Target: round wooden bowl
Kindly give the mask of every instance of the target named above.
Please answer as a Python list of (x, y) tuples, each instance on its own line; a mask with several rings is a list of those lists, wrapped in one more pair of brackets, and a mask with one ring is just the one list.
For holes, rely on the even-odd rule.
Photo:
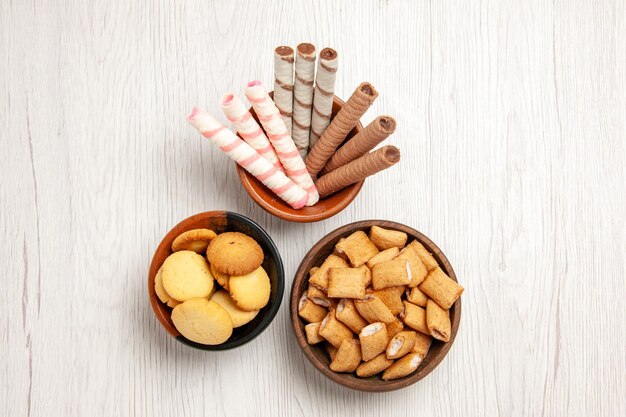
[(290, 314), (292, 326), (299, 345), (307, 358), (318, 371), (335, 382), (352, 389), (368, 392), (386, 392), (404, 388), (419, 381), (435, 369), (444, 358), (454, 342), (459, 326), (461, 315), (461, 298), (457, 300), (450, 310), (450, 317), (452, 326), (450, 341), (445, 343), (434, 339), (428, 354), (414, 373), (397, 380), (385, 381), (378, 375), (367, 378), (359, 378), (353, 373), (336, 373), (329, 369), (330, 360), (324, 348), (321, 344), (311, 346), (307, 342), (304, 327), (306, 323), (298, 316), (298, 304), (301, 296), (308, 286), (308, 272), (312, 267), (321, 265), (328, 255), (332, 253), (335, 245), (340, 238), (348, 236), (359, 229), (368, 232), (371, 226), (375, 225), (385, 228), (402, 231), (409, 236), (409, 242), (415, 238), (426, 247), (433, 255), (441, 267), (453, 280), (458, 281), (454, 272), (448, 260), (443, 253), (431, 240), (421, 233), (405, 225), (396, 222), (380, 220), (367, 220), (349, 224), (335, 230), (325, 236), (313, 246), (302, 261), (297, 271), (292, 285), (290, 301)]
[[(182, 221), (167, 233), (159, 245), (152, 259), (149, 271), (148, 282), (148, 293), (153, 311), (164, 329), (179, 342), (200, 349), (214, 351), (224, 350), (238, 347), (252, 340), (264, 331), (272, 321), (278, 312), (284, 292), (284, 271), (282, 261), (277, 248), (268, 234), (256, 223), (250, 219), (237, 213), (222, 211), (211, 211), (194, 215)], [(155, 292), (154, 280), (157, 272), (167, 257), (172, 254), (171, 245), (174, 239), (183, 232), (199, 228), (207, 228), (219, 233), (230, 231), (241, 232), (255, 239), (262, 248), (264, 253), (263, 267), (268, 274), (271, 285), (271, 290), (269, 302), (252, 321), (241, 327), (234, 329), (232, 336), (225, 342), (219, 345), (204, 345), (189, 340), (180, 334), (171, 320), (172, 309), (160, 301)]]
[[(325, 198), (321, 199), (314, 205), (310, 207), (306, 207), (296, 210), (291, 207), (266, 187), (258, 180), (239, 165), (235, 164), (241, 182), (246, 191), (249, 195), (258, 205), (271, 214), (285, 220), (304, 223), (320, 221), (333, 216), (341, 211), (349, 205), (355, 198), (362, 188), (364, 181), (356, 183)], [(332, 113), (332, 118), (336, 115), (345, 103), (334, 95)], [(362, 130), (362, 126), (359, 121), (355, 127), (347, 136), (346, 141)], [(255, 119), (259, 121), (252, 107), (250, 111)]]

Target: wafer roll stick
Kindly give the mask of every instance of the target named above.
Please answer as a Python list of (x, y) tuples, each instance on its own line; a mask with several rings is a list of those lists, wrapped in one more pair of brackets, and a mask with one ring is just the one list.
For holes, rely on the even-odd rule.
[(239, 97), (232, 93), (226, 93), (220, 100), (220, 106), (225, 115), (243, 139), (246, 142), (256, 150), (260, 154), (273, 164), (278, 170), (283, 171), (283, 168), (273, 147), (262, 129), (245, 106)]
[(262, 85), (260, 81), (252, 81), (247, 84), (245, 91), (246, 96), (251, 103), (261, 123), (283, 166), (288, 177), (305, 190), (309, 195), (306, 205), (310, 206), (316, 203), (319, 199), (319, 195), (311, 177), (308, 173), (303, 160), (298, 151), (281, 117), (278, 109)]
[(328, 162), (322, 171), (322, 175), (332, 171), (368, 153), (395, 131), (396, 125), (395, 119), (390, 116), (379, 116), (362, 130), (362, 131), (353, 137), (338, 149)]
[(321, 177), (316, 184), (319, 193), (321, 197), (325, 197), (366, 178), (395, 164), (400, 160), (400, 152), (398, 148), (389, 145), (380, 148), (349, 163)]
[(386, 357), (385, 353), (382, 353), (374, 358), (366, 362), (361, 363), (356, 370), (357, 376), (362, 377), (369, 377), (377, 374), (383, 371), (393, 364), (394, 361)]
[(355, 126), (361, 117), (377, 97), (378, 93), (370, 83), (365, 82), (360, 84), (346, 103), (333, 119), (328, 127), (312, 149), (305, 162), (308, 170), (312, 177), (316, 177), (339, 146), (343, 142), (347, 135)]
[(329, 48), (324, 48), (320, 53), (317, 67), (312, 117), (311, 120), (311, 128), (309, 145), (312, 149), (319, 138), (329, 125), (332, 112), (333, 97), (334, 93), (336, 74), (338, 63), (338, 56), (336, 50)]
[(271, 162), (264, 158), (248, 144), (236, 136), (233, 132), (226, 128), (206, 112), (195, 107), (188, 118), (191, 125), (195, 127), (202, 135), (208, 138), (230, 157), (291, 206), (295, 209), (302, 208), (310, 199), (310, 194), (295, 183), (282, 172), (277, 169)]
[(292, 126), (292, 137), (302, 157), (306, 157), (308, 150), (311, 125), (311, 115), (313, 104), (313, 89), (315, 66), (315, 46), (309, 43), (302, 43), (297, 46), (297, 53), (295, 67), (294, 96)]
[(294, 81), (294, 50), (288, 46), (280, 46), (275, 49), (274, 60), (274, 68), (275, 74), (273, 98), (276, 105), (280, 112), (282, 118), (290, 135), (292, 134), (293, 99)]

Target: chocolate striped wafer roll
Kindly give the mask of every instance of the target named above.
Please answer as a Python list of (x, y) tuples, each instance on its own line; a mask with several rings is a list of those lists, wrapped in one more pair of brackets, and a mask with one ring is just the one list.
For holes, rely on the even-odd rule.
[(313, 105), (313, 90), (315, 66), (316, 55), (315, 54), (315, 46), (309, 43), (302, 43), (297, 46), (297, 55), (295, 65), (294, 100), (293, 107), (292, 130), (292, 137), (302, 157), (305, 158), (308, 152), (310, 130), (311, 126), (311, 113)]
[(370, 83), (364, 82), (359, 85), (345, 104), (333, 119), (316, 144), (312, 149), (305, 162), (311, 176), (315, 178), (319, 172), (323, 169), (327, 162), (352, 129), (356, 126), (360, 118), (366, 111), (377, 97), (378, 93)]
[(338, 59), (337, 52), (331, 48), (325, 48), (320, 52), (315, 81), (315, 87), (309, 144), (311, 149), (330, 123), (332, 108)]
[(400, 159), (400, 150), (394, 146), (389, 145), (380, 148), (357, 159), (321, 177), (316, 184), (316, 186), (321, 198), (334, 193), (348, 186), (364, 179), (397, 163)]
[(290, 135), (292, 134), (293, 99), (294, 81), (294, 50), (288, 46), (280, 46), (275, 49), (274, 60), (274, 67), (275, 75), (273, 99), (278, 109)]
[(331, 158), (323, 169), (322, 174), (323, 175), (360, 157), (367, 153), (373, 149), (395, 131), (396, 127), (396, 122), (394, 118), (390, 116), (379, 116), (362, 130), (359, 134), (356, 135), (339, 148), (335, 154)]

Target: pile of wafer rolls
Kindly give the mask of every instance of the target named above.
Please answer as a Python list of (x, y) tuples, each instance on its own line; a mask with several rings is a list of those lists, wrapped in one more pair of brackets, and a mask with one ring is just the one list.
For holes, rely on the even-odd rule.
[(372, 150), (395, 131), (396, 123), (392, 116), (380, 116), (347, 142), (346, 138), (379, 94), (369, 82), (361, 83), (338, 113), (332, 118), (332, 111), (338, 55), (333, 48), (323, 48), (317, 56), (315, 46), (309, 43), (302, 43), (294, 50), (286, 45), (277, 47), (274, 54), (275, 72), (273, 99), (259, 81), (250, 81), (245, 88), (245, 94), (256, 115), (256, 120), (236, 93), (229, 92), (221, 97), (219, 105), (238, 135), (224, 126), (207, 112), (195, 107), (187, 120), (202, 134), (294, 209), (315, 205), (319, 200), (396, 164), (400, 159), (400, 149), (390, 145)]
[(309, 271), (308, 288), (299, 299), (298, 314), (305, 323), (304, 327), (308, 344), (323, 344), (330, 358), (330, 370), (337, 372), (355, 373), (360, 377), (371, 377), (382, 373), (381, 378), (387, 380), (402, 378), (416, 371), (426, 356), (434, 339), (442, 343), (450, 342), (451, 323), (449, 310), (465, 290), (443, 271), (431, 253), (417, 240), (409, 241), (405, 232), (372, 226), (368, 233), (360, 230), (338, 241), (333, 252), (320, 264)]

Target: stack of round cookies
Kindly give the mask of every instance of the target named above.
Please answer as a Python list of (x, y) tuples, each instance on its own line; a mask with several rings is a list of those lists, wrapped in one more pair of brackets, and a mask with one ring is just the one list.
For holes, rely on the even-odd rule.
[(155, 277), (155, 291), (159, 299), (168, 306), (173, 308), (171, 318), (178, 331), (185, 337), (194, 342), (209, 345), (216, 345), (226, 342), (232, 334), (233, 329), (248, 324), (269, 301), (271, 287), (268, 275), (261, 265), (264, 258), (263, 250), (256, 241), (243, 233), (229, 232), (218, 234), (208, 229), (194, 229), (182, 233), (172, 243), (172, 253), (164, 262)]

